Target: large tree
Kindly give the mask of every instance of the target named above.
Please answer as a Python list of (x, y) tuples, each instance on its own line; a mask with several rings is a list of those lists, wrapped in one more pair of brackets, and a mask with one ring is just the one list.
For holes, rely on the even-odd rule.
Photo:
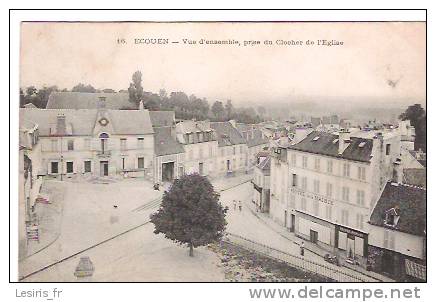
[(227, 118), (229, 121), (232, 117), (234, 108), (232, 104), (232, 101), (231, 100), (227, 100), (225, 107), (225, 111), (227, 116)]
[(224, 111), (224, 107), (222, 103), (223, 102), (217, 101), (213, 103), (211, 110), (214, 115), (217, 119), (220, 119), (223, 115)]
[(411, 125), (415, 128), (415, 150), (421, 149), (426, 153), (426, 138), (427, 140), (426, 133), (426, 111), (422, 108), (420, 104), (415, 104), (408, 107), (405, 112), (404, 112), (398, 117), (402, 120), (410, 120)]
[(180, 179), (175, 180), (169, 191), (165, 192), (163, 197), (162, 204), (159, 210), (150, 216), (151, 220), (155, 227), (154, 234), (164, 233), (165, 237), (180, 244), (186, 244), (189, 248), (189, 256), (193, 257), (193, 249), (199, 246), (203, 246), (221, 239), (224, 233), (226, 224), (225, 215), (228, 208), (223, 208), (219, 200), (219, 194), (215, 192), (213, 187), (207, 178), (198, 174), (183, 175)]
[(141, 100), (142, 100), (144, 92), (142, 85), (142, 73), (139, 71), (137, 71), (133, 73), (132, 77), (132, 81), (128, 89), (129, 95), (129, 100), (133, 103), (138, 107)]

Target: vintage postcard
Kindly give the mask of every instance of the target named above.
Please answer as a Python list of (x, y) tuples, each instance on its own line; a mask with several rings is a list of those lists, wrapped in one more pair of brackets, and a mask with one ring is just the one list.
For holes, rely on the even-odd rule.
[(18, 282), (427, 282), (427, 176), (426, 22), (37, 22), (27, 21), (20, 24), (20, 90), (11, 92), (19, 94), (19, 201), (18, 239)]

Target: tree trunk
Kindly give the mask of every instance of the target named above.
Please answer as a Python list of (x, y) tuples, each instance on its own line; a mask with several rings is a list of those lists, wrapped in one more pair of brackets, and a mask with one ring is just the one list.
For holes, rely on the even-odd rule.
[(189, 248), (190, 248), (189, 252), (189, 256), (192, 257), (194, 256), (193, 244), (191, 243), (189, 243)]

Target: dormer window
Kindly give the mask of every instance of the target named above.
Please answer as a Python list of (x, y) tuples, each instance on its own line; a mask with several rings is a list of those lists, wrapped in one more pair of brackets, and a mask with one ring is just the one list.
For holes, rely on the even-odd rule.
[(385, 217), (384, 224), (387, 226), (392, 227), (396, 227), (396, 226), (398, 223), (400, 217), (399, 212), (400, 211), (396, 208), (391, 208), (385, 212)]

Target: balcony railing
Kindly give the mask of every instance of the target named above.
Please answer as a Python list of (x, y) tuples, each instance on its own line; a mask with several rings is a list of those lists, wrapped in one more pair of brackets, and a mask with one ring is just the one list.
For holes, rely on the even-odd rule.
[(104, 157), (102, 158), (109, 157), (111, 156), (111, 151), (107, 150), (100, 150), (98, 151), (97, 152), (97, 156), (100, 157)]

